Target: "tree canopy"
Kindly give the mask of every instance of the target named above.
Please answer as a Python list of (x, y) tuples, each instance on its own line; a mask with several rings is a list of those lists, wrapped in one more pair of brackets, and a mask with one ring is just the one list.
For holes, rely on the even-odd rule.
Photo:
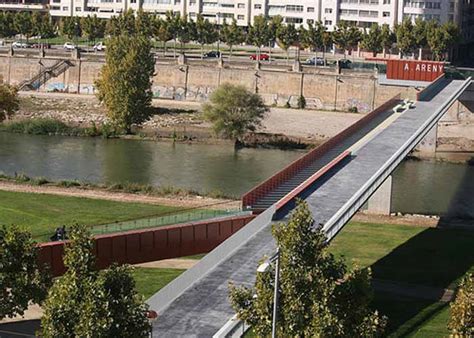
[[(278, 246), (280, 263), (279, 304), (277, 311), (277, 335), (284, 337), (373, 337), (383, 332), (387, 320), (369, 307), (372, 297), (370, 282), (371, 276), (370, 269), (347, 269), (342, 258), (335, 258), (327, 249), (328, 245), (324, 233), (315, 225), (310, 212), (305, 203), (300, 202), (292, 213), (287, 224), (278, 224), (273, 227), (272, 232)], [(258, 273), (254, 288), (230, 285), (230, 295), (231, 303), (239, 318), (251, 326), (258, 336), (268, 336), (271, 332), (274, 280), (274, 265), (268, 271)]]
[(19, 108), (18, 89), (13, 86), (5, 84), (0, 84), (0, 123), (6, 119), (10, 118)]
[(217, 88), (211, 95), (209, 103), (203, 104), (204, 118), (213, 123), (213, 128), (216, 134), (221, 135), (227, 138), (238, 140), (247, 132), (256, 130), (268, 109), (264, 104), (260, 96), (251, 92), (242, 86), (225, 83)]

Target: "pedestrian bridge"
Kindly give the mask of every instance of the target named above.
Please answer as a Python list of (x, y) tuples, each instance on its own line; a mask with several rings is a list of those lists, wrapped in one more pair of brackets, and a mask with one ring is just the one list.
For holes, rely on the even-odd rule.
[(471, 78), (464, 80), (450, 80), (440, 77), (419, 93), (417, 102), (410, 108), (399, 109), (402, 102), (398, 97), (392, 99), (334, 138), (301, 158), (245, 195), (243, 205), (260, 213), (256, 218), (204, 257), (200, 262), (177, 278), (148, 300), (150, 308), (158, 312), (158, 318), (153, 327), (153, 335), (158, 337), (181, 337), (186, 336), (213, 337), (240, 336), (242, 328), (237, 320), (231, 320), (234, 314), (228, 299), (228, 283), (252, 285), (254, 281), (258, 262), (264, 255), (272, 256), (277, 248), (271, 234), (271, 224), (276, 220), (284, 218), (293, 207), (295, 197), (303, 198), (308, 204), (316, 224), (322, 226), (329, 240), (335, 237), (348, 221), (390, 176), (403, 159), (410, 153), (437, 124), (440, 119), (455, 101), (464, 99), (470, 102), (469, 107), (473, 107), (474, 90)]

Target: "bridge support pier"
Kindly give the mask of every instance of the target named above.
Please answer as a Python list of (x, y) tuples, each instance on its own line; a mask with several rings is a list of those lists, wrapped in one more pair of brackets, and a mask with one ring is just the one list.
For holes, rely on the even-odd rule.
[(423, 154), (433, 156), (435, 155), (437, 146), (438, 127), (437, 123), (428, 133), (422, 141), (420, 142), (416, 148), (417, 151)]
[(392, 177), (391, 174), (370, 198), (369, 197), (368, 203), (368, 207), (367, 212), (373, 214), (390, 215), (391, 209), (392, 182)]

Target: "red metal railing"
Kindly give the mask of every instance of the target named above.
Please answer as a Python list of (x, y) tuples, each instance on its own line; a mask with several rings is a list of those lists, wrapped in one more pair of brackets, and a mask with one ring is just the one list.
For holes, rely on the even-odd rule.
[[(210, 251), (255, 218), (255, 215), (245, 215), (190, 223), (109, 234), (101, 235), (94, 237), (94, 254), (96, 258), (96, 265), (98, 269), (103, 269), (114, 263), (125, 264), (134, 264), (205, 253)], [(64, 242), (38, 243), (39, 252), (38, 257), (40, 264), (48, 266), (53, 276), (60, 276), (66, 271), (63, 262)]]
[(366, 115), (355, 123), (342, 131), (318, 147), (310, 151), (281, 170), (263, 182), (258, 185), (242, 196), (242, 204), (243, 208), (251, 207), (258, 200), (280, 185), (293, 177), (300, 171), (319, 158), (343, 140), (352, 135), (358, 130), (366, 125), (380, 114), (386, 111), (395, 105), (400, 99), (400, 94), (397, 95)]
[(351, 155), (351, 151), (345, 151), (339, 155), (334, 159), (319, 170), (307, 179), (301, 184), (286, 195), (276, 203), (276, 210), (278, 210), (284, 206), (290, 201), (297, 196), (303, 191), (329, 171), (342, 161)]
[(442, 74), (439, 76), (426, 87), (421, 90), (421, 91), (417, 92), (416, 99), (417, 97), (417, 101), (425, 101), (434, 91), (446, 81), (445, 74)]

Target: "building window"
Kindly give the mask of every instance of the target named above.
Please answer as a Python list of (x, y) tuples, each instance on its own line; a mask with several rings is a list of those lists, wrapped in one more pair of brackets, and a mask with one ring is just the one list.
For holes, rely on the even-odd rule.
[(386, 5), (391, 3), (391, 0), (383, 0), (383, 4)]
[(175, 0), (174, 3), (175, 5), (179, 5), (181, 2), (181, 0)]
[(314, 24), (314, 20), (312, 19), (308, 19), (306, 20), (307, 24)]
[(52, 5), (51, 10), (60, 10), (60, 6), (53, 6)]
[(68, 11), (69, 10), (68, 6), (63, 6), (65, 7), (62, 7), (63, 12), (64, 11)]
[(254, 4), (254, 9), (262, 9), (262, 5), (260, 4)]
[[(440, 9), (441, 7), (440, 5), (442, 4), (439, 2), (434, 2), (433, 4), (433, 8), (436, 9)], [(454, 7), (453, 8), (454, 10)]]
[(293, 24), (299, 24), (303, 22), (303, 19), (302, 18), (290, 17), (286, 17), (285, 20), (286, 23)]
[(245, 4), (243, 3), (238, 3), (238, 8), (245, 8)]
[(244, 20), (244, 15), (238, 15), (237, 18), (239, 20)]
[(291, 12), (303, 12), (303, 6), (301, 5), (287, 5), (286, 7), (286, 11)]
[(315, 8), (313, 7), (307, 7), (307, 12), (314, 12), (315, 10)]
[(81, 12), (82, 10), (82, 8), (80, 7), (75, 7), (75, 11), (77, 12)]
[(331, 14), (332, 12), (332, 8), (325, 8), (325, 13), (327, 14)]
[(382, 14), (383, 17), (390, 17), (390, 12), (385, 12), (385, 10)]
[(196, 0), (189, 0), (189, 5), (196, 5)]
[(60, 0), (53, 0), (53, 3), (59, 3), (62, 1)]
[(332, 24), (332, 21), (330, 20), (325, 20), (324, 25), (329, 26), (333, 25)]

